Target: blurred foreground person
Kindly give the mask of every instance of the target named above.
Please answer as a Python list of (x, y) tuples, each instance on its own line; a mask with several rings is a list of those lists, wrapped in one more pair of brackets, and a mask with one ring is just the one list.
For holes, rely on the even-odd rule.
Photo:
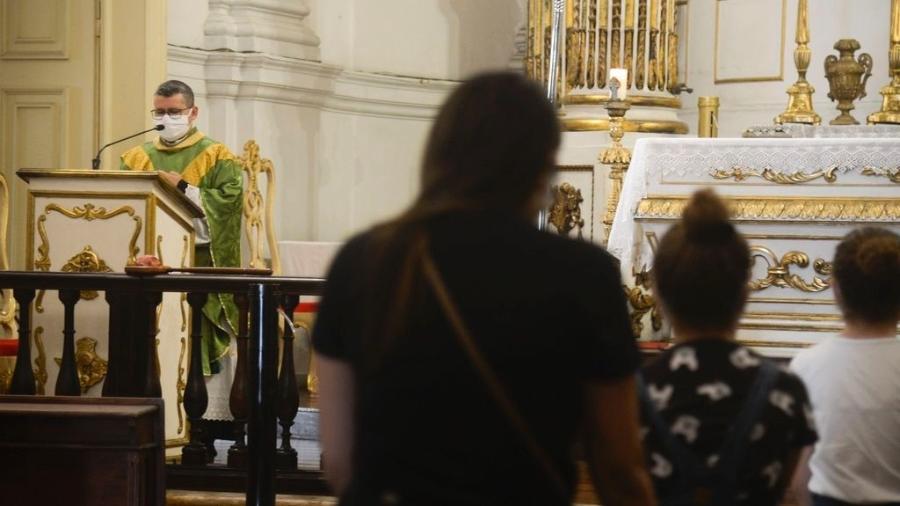
[(575, 480), (573, 453), (577, 434), (582, 430), (597, 487), (605, 506), (655, 504), (640, 453), (635, 380), (639, 357), (630, 329), (619, 273), (611, 256), (594, 245), (537, 231), (534, 219), (548, 192), (560, 136), (556, 113), (536, 85), (513, 73), (482, 75), (462, 84), (442, 107), (430, 134), (423, 161), (420, 193), (412, 206), (399, 216), (348, 241), (332, 265), (314, 331), (314, 345), (319, 354), (321, 431), (326, 475), (344, 505), (398, 504), (403, 505), (562, 505), (571, 503)]
[(749, 246), (730, 222), (725, 204), (709, 190), (696, 193), (686, 207), (681, 221), (668, 230), (660, 241), (654, 258), (653, 269), (657, 299), (673, 328), (676, 344), (643, 369), (642, 407), (647, 432), (644, 441), (650, 471), (660, 504), (670, 506), (738, 505), (757, 506), (778, 505), (802, 449), (816, 442), (806, 390), (800, 379), (734, 341), (736, 329), (746, 301), (751, 264)]
[(832, 287), (845, 320), (843, 335), (828, 338), (821, 343), (798, 354), (790, 365), (803, 379), (809, 389), (820, 437), (810, 458), (807, 452), (797, 475), (797, 495), (808, 504), (810, 491), (814, 505), (833, 506), (858, 504), (900, 506), (900, 341), (897, 337), (897, 326), (900, 319), (900, 236), (888, 230), (869, 227), (854, 231), (847, 235), (837, 247), (833, 263)]

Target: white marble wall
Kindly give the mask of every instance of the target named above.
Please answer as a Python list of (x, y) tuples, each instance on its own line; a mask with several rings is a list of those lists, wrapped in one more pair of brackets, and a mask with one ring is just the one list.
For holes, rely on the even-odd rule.
[[(244, 141), (253, 137), (276, 166), (278, 182), (277, 234), (281, 240), (339, 240), (402, 209), (417, 192), (419, 158), (430, 123), (444, 97), (462, 77), (481, 70), (507, 67), (514, 52), (515, 29), (524, 20), (520, 0), (443, 0), (437, 1), (399, 0), (169, 0), (169, 74), (194, 86), (201, 111), (200, 127), (239, 153)], [(292, 14), (275, 24), (270, 13)]]
[[(691, 126), (692, 136), (697, 132), (697, 96), (715, 95), (720, 97), (720, 137), (737, 137), (747, 127), (753, 125), (771, 125), (775, 116), (783, 111), (787, 103), (786, 90), (797, 78), (793, 57), (798, 0), (688, 0), (688, 85), (694, 89), (693, 95), (683, 95), (684, 107), (681, 118)], [(828, 85), (824, 75), (824, 60), (828, 54), (838, 54), (832, 47), (840, 38), (855, 38), (861, 43), (861, 51), (871, 54), (874, 60), (874, 72), (867, 85), (868, 96), (858, 103), (853, 115), (863, 124), (867, 115), (878, 110), (881, 103), (880, 88), (888, 83), (889, 18), (890, 0), (810, 0), (809, 5), (810, 46), (812, 55), (807, 77), (816, 90), (813, 106), (826, 124), (837, 115), (835, 104), (827, 98)], [(768, 81), (716, 83), (716, 77), (764, 77), (776, 74), (783, 57), (783, 78)], [(765, 34), (778, 33), (778, 39), (769, 44), (754, 37)], [(718, 70), (715, 64), (717, 25), (720, 51)], [(780, 39), (782, 21), (785, 25), (784, 45)], [(720, 9), (718, 26), (716, 12), (717, 3)]]

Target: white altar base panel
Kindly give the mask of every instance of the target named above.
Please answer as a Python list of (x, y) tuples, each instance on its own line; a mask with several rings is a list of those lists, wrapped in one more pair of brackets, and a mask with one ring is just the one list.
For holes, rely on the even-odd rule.
[[(829, 284), (830, 264), (837, 243), (847, 232), (865, 225), (884, 226), (900, 233), (900, 186), (887, 177), (900, 167), (900, 138), (809, 138), (797, 139), (639, 139), (626, 177), (608, 247), (621, 261), (623, 280), (632, 288), (635, 283), (635, 273), (651, 269), (654, 244), (679, 217), (692, 192), (709, 186), (730, 202), (738, 230), (746, 236), (754, 254), (753, 282), (774, 281), (773, 285), (753, 291), (737, 336), (768, 355), (792, 356), (797, 350), (840, 332), (842, 324)], [(643, 341), (668, 338), (668, 328), (653, 329), (650, 310), (641, 319)], [(779, 264), (788, 270), (784, 275), (777, 275)], [(718, 179), (712, 172), (725, 171)], [(792, 262), (792, 252), (800, 253)], [(736, 179), (734, 170), (743, 171)]]

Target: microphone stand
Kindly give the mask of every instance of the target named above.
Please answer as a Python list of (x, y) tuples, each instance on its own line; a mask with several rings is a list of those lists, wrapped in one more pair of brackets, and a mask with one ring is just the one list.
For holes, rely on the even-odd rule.
[(157, 125), (152, 128), (139, 132), (117, 140), (111, 142), (107, 144), (100, 148), (96, 155), (92, 160), (92, 170), (98, 170), (100, 163), (100, 155), (106, 148), (119, 143), (149, 132), (156, 131), (160, 131), (164, 129), (164, 125)]

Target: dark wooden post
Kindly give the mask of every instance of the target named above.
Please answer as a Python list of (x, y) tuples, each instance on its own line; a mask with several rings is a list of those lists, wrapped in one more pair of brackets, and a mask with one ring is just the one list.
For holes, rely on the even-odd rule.
[(190, 425), (190, 441), (182, 450), (182, 464), (186, 466), (205, 466), (208, 462), (208, 454), (204, 439), (202, 418), (206, 411), (208, 404), (208, 397), (202, 367), (202, 308), (208, 298), (206, 293), (189, 293), (187, 299), (191, 309), (191, 338), (190, 359), (187, 382), (183, 399), (183, 403)]
[(148, 397), (161, 397), (162, 393), (159, 376), (160, 376), (160, 369), (156, 341), (158, 333), (157, 324), (157, 313), (158, 307), (162, 300), (162, 293), (155, 291), (146, 291), (141, 294), (141, 299), (142, 307), (146, 316), (145, 344), (147, 351), (145, 370), (145, 374), (143, 380), (143, 396)]
[(228, 449), (227, 466), (235, 468), (246, 468), (247, 462), (247, 448), (245, 443), (246, 425), (249, 414), (248, 387), (249, 381), (247, 363), (248, 359), (249, 327), (249, 298), (246, 292), (234, 294), (234, 299), (239, 311), (239, 326), (236, 337), (237, 355), (237, 360), (232, 388), (230, 392), (229, 405), (234, 421), (234, 427), (235, 443)]
[(284, 324), (284, 341), (277, 394), (278, 404), (277, 408), (279, 422), (282, 428), (281, 444), (276, 453), (276, 465), (279, 470), (296, 470), (298, 462), (297, 452), (291, 446), (291, 435), (290, 428), (294, 422), (299, 405), (299, 394), (293, 357), (294, 332), (293, 327), (293, 312), (299, 301), (299, 295), (287, 295), (282, 298), (285, 312), (290, 320)]
[(63, 345), (62, 358), (55, 388), (55, 396), (80, 396), (81, 390), (75, 360), (75, 343), (74, 312), (75, 306), (80, 299), (80, 291), (71, 289), (62, 289), (57, 293), (64, 307)]
[(120, 383), (122, 376), (121, 372), (124, 365), (123, 357), (121, 328), (122, 322), (122, 293), (107, 290), (104, 295), (109, 310), (108, 325), (108, 368), (102, 391), (102, 397), (113, 397), (122, 395)]
[(250, 374), (250, 390), (251, 398), (248, 428), (248, 484), (246, 498), (246, 506), (275, 506), (275, 470), (274, 466), (276, 438), (277, 434), (275, 405), (277, 348), (277, 319), (274, 293), (272, 285), (253, 284), (251, 290)]
[(14, 298), (18, 304), (20, 313), (19, 328), (19, 344), (14, 372), (10, 387), (10, 393), (18, 395), (34, 395), (36, 391), (35, 377), (31, 365), (31, 304), (35, 295), (35, 289), (14, 289)]

